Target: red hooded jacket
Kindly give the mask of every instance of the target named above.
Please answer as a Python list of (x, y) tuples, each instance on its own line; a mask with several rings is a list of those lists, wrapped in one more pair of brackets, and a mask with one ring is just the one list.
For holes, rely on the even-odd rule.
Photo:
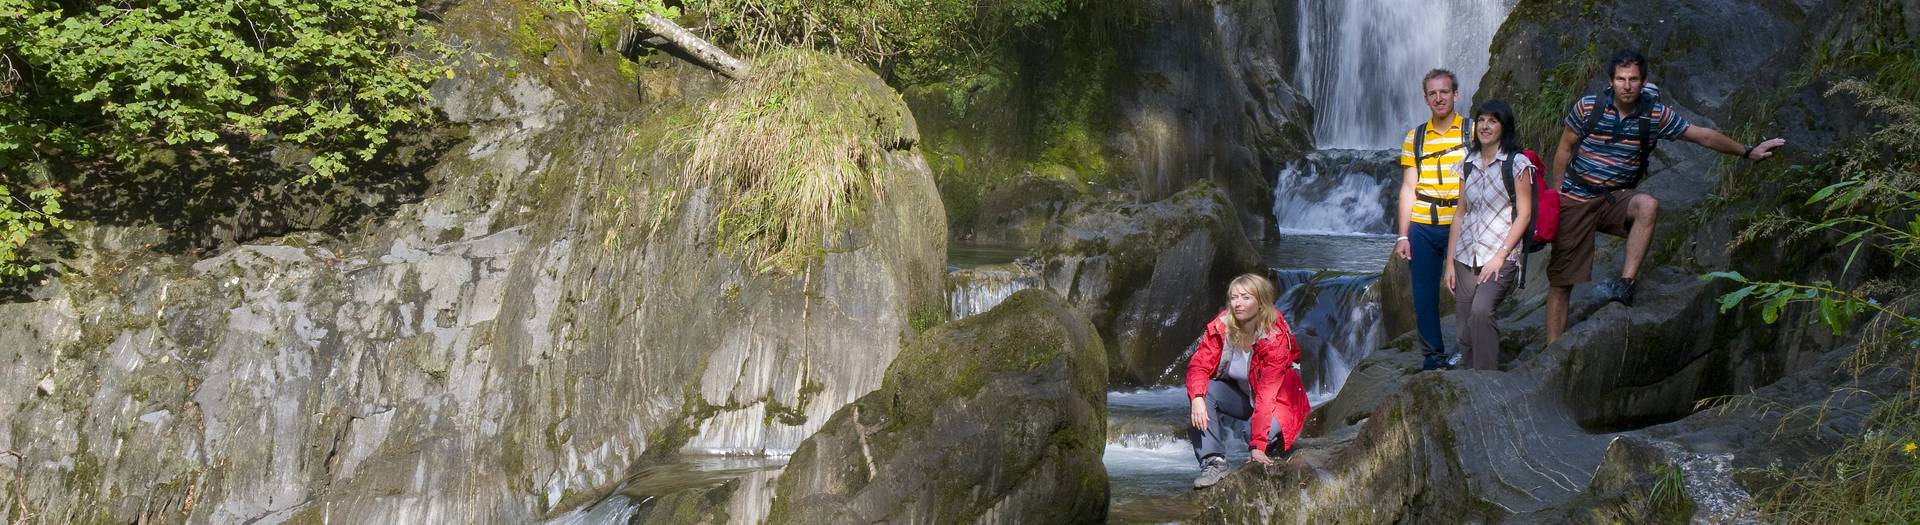
[[(1298, 360), (1300, 353), (1292, 333), (1284, 318), (1280, 316), (1267, 331), (1267, 337), (1254, 342), (1248, 380), (1254, 391), (1249, 445), (1254, 451), (1266, 448), (1269, 421), (1277, 418), (1281, 428), (1279, 434), (1286, 448), (1291, 448), (1302, 429), (1310, 408), (1301, 376), (1291, 365)], [(1205, 395), (1221, 361), (1221, 354), (1226, 338), (1227, 324), (1232, 319), (1229, 312), (1224, 311), (1209, 323), (1199, 345), (1192, 356), (1186, 375), (1186, 386), (1189, 399)]]

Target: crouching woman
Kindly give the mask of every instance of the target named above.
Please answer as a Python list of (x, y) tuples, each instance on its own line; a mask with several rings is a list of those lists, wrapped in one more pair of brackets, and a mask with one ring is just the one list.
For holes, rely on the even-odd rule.
[(1187, 369), (1186, 386), (1191, 403), (1190, 441), (1202, 471), (1194, 482), (1195, 489), (1211, 486), (1226, 476), (1229, 471), (1225, 454), (1230, 430), (1247, 436), (1251, 461), (1269, 465), (1274, 461), (1267, 453), (1272, 446), (1282, 458), (1289, 454), (1310, 409), (1301, 377), (1294, 365), (1300, 354), (1287, 323), (1275, 308), (1277, 292), (1272, 281), (1254, 274), (1244, 274), (1231, 281), (1228, 291), (1228, 309), (1209, 323)]

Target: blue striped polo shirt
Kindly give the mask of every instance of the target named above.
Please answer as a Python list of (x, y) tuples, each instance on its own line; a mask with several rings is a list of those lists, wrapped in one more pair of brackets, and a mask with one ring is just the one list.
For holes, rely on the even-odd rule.
[[(1614, 190), (1636, 184), (1644, 162), (1639, 156), (1641, 127), (1650, 124), (1658, 126), (1652, 136), (1656, 140), (1676, 139), (1690, 127), (1690, 123), (1667, 105), (1655, 103), (1645, 110), (1645, 116), (1623, 120), (1620, 112), (1609, 99), (1603, 114), (1588, 135), (1576, 145), (1575, 153), (1568, 166), (1569, 175), (1562, 181), (1561, 192), (1582, 199), (1590, 199)], [(1564, 126), (1576, 133), (1582, 133), (1586, 117), (1596, 103), (1596, 95), (1586, 95), (1575, 103), (1565, 115)]]

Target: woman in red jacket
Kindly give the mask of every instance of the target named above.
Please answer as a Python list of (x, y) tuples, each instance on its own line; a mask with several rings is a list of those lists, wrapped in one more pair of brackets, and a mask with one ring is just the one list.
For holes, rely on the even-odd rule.
[(1273, 462), (1267, 453), (1270, 444), (1279, 445), (1280, 455), (1289, 454), (1310, 409), (1302, 381), (1295, 365), (1300, 354), (1289, 327), (1274, 306), (1277, 294), (1273, 282), (1261, 276), (1247, 273), (1234, 279), (1228, 288), (1228, 308), (1207, 325), (1206, 331), (1190, 362), (1186, 376), (1186, 389), (1192, 405), (1190, 439), (1202, 471), (1194, 483), (1195, 488), (1210, 487), (1228, 474), (1225, 452), (1229, 428), (1248, 435), (1251, 460), (1269, 465)]

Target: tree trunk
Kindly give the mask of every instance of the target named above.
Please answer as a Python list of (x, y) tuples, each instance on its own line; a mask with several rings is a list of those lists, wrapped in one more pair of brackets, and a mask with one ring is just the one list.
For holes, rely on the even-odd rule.
[(650, 12), (640, 18), (639, 23), (647, 31), (664, 38), (701, 64), (731, 79), (738, 80), (744, 78), (749, 72), (750, 68), (747, 64), (714, 45), (696, 36), (689, 31), (671, 21)]

